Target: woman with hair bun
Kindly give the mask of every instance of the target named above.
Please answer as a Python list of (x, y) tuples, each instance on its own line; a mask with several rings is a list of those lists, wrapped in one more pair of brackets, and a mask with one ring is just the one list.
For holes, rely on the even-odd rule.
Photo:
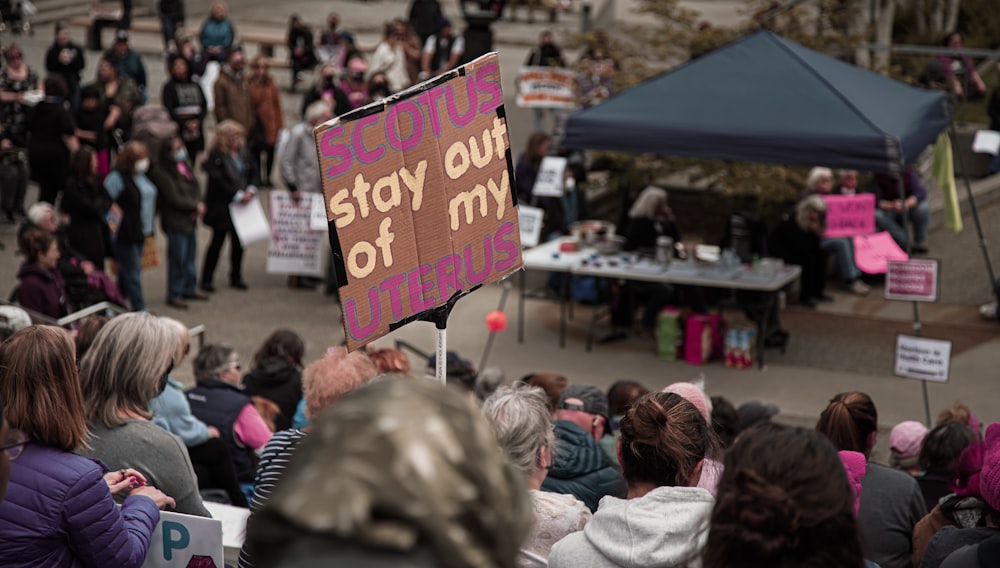
[(854, 518), (854, 495), (836, 450), (822, 434), (804, 429), (767, 422), (752, 429), (740, 437), (726, 455), (704, 558), (704, 568), (774, 567), (803, 568), (850, 567), (859, 568), (865, 565), (857, 523)]
[(871, 451), (875, 445), (878, 421), (875, 405), (867, 394), (855, 391), (835, 395), (821, 415), (815, 429), (830, 439), (836, 449), (862, 453), (869, 459), (865, 476), (862, 481), (862, 495), (857, 518), (865, 548), (866, 556), (883, 568), (910, 568), (911, 564), (913, 528), (927, 513), (923, 496), (915, 479), (908, 474), (870, 461)]
[(549, 568), (574, 567), (700, 567), (702, 550), (708, 538), (709, 520), (715, 500), (708, 491), (697, 487), (705, 455), (715, 448), (714, 438), (707, 423), (695, 406), (676, 393), (650, 393), (637, 400), (621, 420), (621, 433), (617, 453), (628, 488), (627, 498), (604, 497), (590, 523), (582, 531), (571, 534), (554, 545), (548, 561)]

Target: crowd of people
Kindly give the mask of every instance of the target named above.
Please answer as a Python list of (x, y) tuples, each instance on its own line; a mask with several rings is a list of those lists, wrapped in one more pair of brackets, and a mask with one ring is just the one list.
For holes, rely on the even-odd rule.
[(209, 517), (205, 502), (229, 503), (252, 511), (239, 566), (366, 565), (451, 566), (810, 567), (956, 568), (993, 566), (1000, 538), (1000, 424), (983, 426), (967, 405), (957, 402), (941, 412), (932, 426), (909, 420), (892, 427), (887, 466), (873, 459), (879, 425), (875, 403), (865, 392), (843, 392), (830, 399), (813, 429), (782, 425), (778, 407), (753, 400), (736, 407), (722, 396), (709, 397), (699, 384), (679, 381), (653, 392), (641, 381), (621, 380), (605, 391), (544, 371), (511, 380), (496, 370), (479, 373), (457, 353), (448, 353), (446, 386), (412, 368), (407, 355), (394, 349), (349, 352), (334, 346), (308, 364), (301, 336), (281, 328), (265, 339), (246, 370), (237, 352), (221, 343), (203, 345), (192, 358), (196, 386), (185, 390), (173, 376), (191, 350), (189, 331), (177, 321), (144, 313), (92, 318), (74, 334), (60, 328), (31, 324), (26, 315), (6, 306), (0, 313), (0, 538), (15, 545), (0, 550), (4, 566), (140, 566), (162, 509)]
[[(141, 270), (158, 263), (156, 217), (166, 238), (167, 306), (188, 310), (192, 301), (205, 301), (216, 290), (214, 277), (223, 248), (229, 240), (229, 286), (240, 291), (249, 288), (242, 271), (243, 248), (231, 220), (230, 205), (255, 200), (259, 188), (276, 188), (275, 170), (297, 203), (305, 192), (322, 192), (317, 159), (311, 128), (335, 116), (386, 97), (430, 75), (447, 71), (462, 62), (465, 43), (442, 14), (415, 7), (410, 20), (421, 25), (420, 34), (403, 18), (386, 23), (384, 40), (366, 57), (333, 12), (316, 35), (300, 17), (291, 17), (287, 38), (295, 88), (307, 72), (316, 69), (316, 82), (304, 92), (300, 125), (290, 125), (289, 151), (277, 156), (279, 132), (286, 127), (278, 85), (266, 56), (247, 59), (239, 44), (239, 35), (222, 2), (215, 3), (196, 34), (185, 26), (184, 2), (159, 2), (167, 78), (162, 85), (150, 85), (145, 61), (131, 46), (127, 25), (115, 30), (113, 46), (101, 55), (93, 82), (83, 77), (86, 51), (73, 42), (65, 25), (56, 24), (54, 41), (46, 53), (44, 75), (26, 60), (17, 43), (3, 48), (4, 65), (0, 72), (0, 169), (3, 221), (20, 224), (17, 247), (24, 257), (13, 299), (37, 314), (55, 319), (104, 299), (139, 312), (147, 308)], [(211, 239), (199, 262), (197, 232), (199, 221), (211, 229)], [(39, 184), (38, 202), (33, 215), (25, 201), (29, 179)], [(289, 288), (315, 288), (320, 282), (314, 278), (291, 276)], [(152, 90), (160, 93), (158, 105), (147, 104)], [(325, 291), (337, 293), (331, 279)]]

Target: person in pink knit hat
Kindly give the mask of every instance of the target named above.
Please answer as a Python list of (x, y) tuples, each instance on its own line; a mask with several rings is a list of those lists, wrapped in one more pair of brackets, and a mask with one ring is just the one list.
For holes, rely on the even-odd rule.
[(909, 420), (901, 422), (893, 427), (890, 433), (890, 466), (907, 472), (915, 476), (919, 475), (920, 471), (918, 460), (924, 439), (929, 431), (925, 425), (917, 421)]
[[(661, 392), (677, 394), (695, 406), (711, 429), (712, 425), (711, 415), (712, 411), (712, 404), (711, 400), (701, 387), (689, 382), (678, 382), (665, 387)], [(718, 456), (711, 455), (705, 457), (700, 477), (697, 486), (707, 490), (715, 496), (718, 482), (723, 470), (723, 465), (717, 458)]]
[(982, 498), (986, 505), (985, 512), (984, 526), (962, 529), (947, 527), (940, 530), (928, 544), (921, 566), (939, 566), (943, 568), (985, 568), (997, 566), (1000, 558), (1000, 423), (994, 423), (987, 426), (982, 467), (979, 478), (979, 487)]

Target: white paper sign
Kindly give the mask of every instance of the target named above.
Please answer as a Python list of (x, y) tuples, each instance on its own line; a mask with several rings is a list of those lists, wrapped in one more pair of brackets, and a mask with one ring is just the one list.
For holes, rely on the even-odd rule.
[(312, 214), (310, 220), (310, 228), (315, 231), (328, 231), (329, 226), (323, 194), (316, 194), (310, 193), (304, 195), (312, 197)]
[(230, 203), (229, 207), (232, 220), (235, 230), (242, 246), (246, 247), (254, 243), (268, 239), (270, 234), (267, 219), (259, 201), (256, 197), (247, 203)]
[(274, 274), (292, 274), (319, 277), (323, 275), (326, 248), (324, 244), (326, 237), (325, 232), (311, 230), (311, 222), (315, 209), (312, 198), (319, 194), (307, 194), (297, 203), (292, 199), (290, 191), (270, 191), (270, 236), (266, 266), (266, 272)]
[(949, 377), (950, 357), (952, 345), (951, 341), (923, 338), (899, 334), (896, 339), (895, 362), (895, 374), (899, 376), (935, 382), (947, 382)]
[(219, 520), (164, 511), (160, 513), (160, 520), (152, 535), (143, 568), (225, 568), (222, 532), (223, 523)]
[(538, 245), (543, 224), (544, 211), (542, 209), (525, 205), (518, 205), (518, 210), (519, 226), (521, 238), (521, 243), (523, 247), (533, 247)]
[(222, 545), (228, 549), (239, 549), (243, 546), (245, 539), (247, 522), (250, 515), (250, 509), (205, 501), (204, 505), (211, 514), (213, 519), (219, 520), (222, 524)]
[(973, 141), (973, 151), (977, 153), (985, 153), (993, 155), (997, 155), (1000, 150), (1000, 132), (989, 130), (978, 130)]
[(537, 196), (560, 197), (564, 194), (564, 176), (567, 163), (567, 159), (563, 157), (549, 156), (545, 156), (542, 161), (534, 184), (532, 193)]

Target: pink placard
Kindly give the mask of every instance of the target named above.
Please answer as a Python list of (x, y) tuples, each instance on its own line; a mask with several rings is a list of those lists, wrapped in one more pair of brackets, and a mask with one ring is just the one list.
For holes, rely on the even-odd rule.
[(887, 231), (877, 233), (869, 235), (854, 236), (853, 241), (855, 252), (855, 263), (860, 270), (868, 274), (881, 274), (886, 272), (888, 261), (906, 261), (909, 257), (895, 242)]
[(891, 261), (887, 262), (887, 269), (884, 298), (894, 300), (919, 301), (932, 302), (937, 301), (938, 291), (938, 261), (930, 259), (911, 259), (904, 262)]
[(827, 205), (827, 229), (822, 237), (826, 238), (850, 237), (860, 235), (868, 235), (875, 232), (875, 194), (857, 194), (855, 195), (824, 195), (823, 198)]

